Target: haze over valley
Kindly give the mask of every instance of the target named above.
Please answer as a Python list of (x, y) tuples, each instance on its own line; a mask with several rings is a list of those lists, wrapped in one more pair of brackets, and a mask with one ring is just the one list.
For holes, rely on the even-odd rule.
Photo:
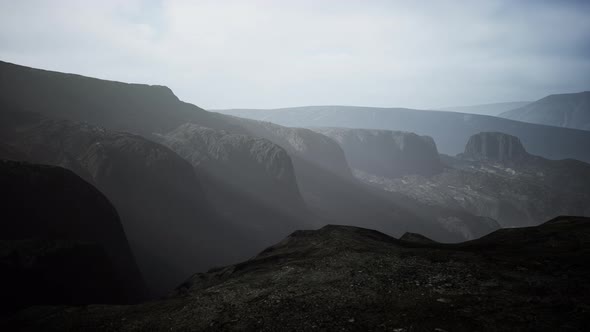
[[(584, 330), (590, 323), (590, 75), (588, 3), (575, 1), (548, 3), (494, 1), (465, 4), (434, 2), (429, 6), (399, 2), (267, 2), (247, 4), (229, 2), (137, 1), (82, 5), (65, 2), (34, 2), (0, 3), (0, 185), (2, 208), (0, 248), (1, 299), (0, 329), (8, 331), (154, 331), (281, 330), (367, 331)], [(560, 24), (560, 34), (548, 28)]]

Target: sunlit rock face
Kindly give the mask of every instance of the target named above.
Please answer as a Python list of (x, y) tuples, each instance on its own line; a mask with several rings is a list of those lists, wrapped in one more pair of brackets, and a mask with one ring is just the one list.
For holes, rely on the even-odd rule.
[(498, 132), (484, 132), (471, 136), (465, 148), (463, 155), (464, 158), (479, 160), (508, 161), (516, 161), (523, 160), (529, 157), (529, 154), (527, 153), (518, 137)]

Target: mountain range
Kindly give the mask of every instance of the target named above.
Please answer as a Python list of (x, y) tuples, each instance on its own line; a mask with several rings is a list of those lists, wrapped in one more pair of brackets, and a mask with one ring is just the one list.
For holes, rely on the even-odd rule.
[[(285, 328), (370, 329), (425, 329), (478, 330), (492, 320), (502, 320), (506, 327), (526, 324), (511, 314), (538, 316), (533, 309), (548, 310), (547, 303), (558, 303), (567, 309), (550, 319), (539, 319), (532, 328), (567, 328), (562, 319), (572, 319), (574, 328), (584, 323), (583, 314), (566, 308), (584, 308), (586, 290), (581, 285), (588, 272), (586, 265), (573, 262), (585, 258), (590, 195), (590, 131), (530, 123), (493, 116), (444, 111), (338, 106), (317, 106), (270, 110), (224, 110), (213, 113), (182, 101), (167, 87), (123, 83), (0, 63), (0, 176), (7, 215), (0, 223), (0, 273), (7, 296), (2, 302), (2, 322), (12, 329), (39, 330), (94, 329), (134, 330), (171, 328), (176, 330)], [(543, 102), (473, 106), (473, 112), (496, 114), (512, 107), (543, 110)], [(583, 114), (584, 103), (577, 103), (575, 114)], [(383, 312), (406, 312), (406, 319)], [(93, 303), (102, 305), (78, 308), (70, 307)], [(533, 298), (536, 306), (522, 306)], [(429, 322), (431, 316), (449, 318)], [(581, 289), (575, 295), (567, 285)], [(558, 99), (562, 105), (573, 99)]]
[(432, 137), (436, 143), (440, 152), (445, 154), (454, 155), (462, 152), (465, 143), (471, 136), (480, 132), (502, 132), (518, 137), (529, 152), (550, 159), (563, 159), (570, 158), (590, 162), (590, 151), (586, 148), (590, 143), (590, 132), (582, 130), (527, 123), (496, 117), (472, 114), (442, 111), (434, 111), (399, 108), (386, 108), (343, 106), (310, 106), (290, 108), (262, 110), (250, 109), (234, 109), (217, 111), (227, 114), (271, 122), (286, 126), (299, 127), (335, 127), (407, 131)]

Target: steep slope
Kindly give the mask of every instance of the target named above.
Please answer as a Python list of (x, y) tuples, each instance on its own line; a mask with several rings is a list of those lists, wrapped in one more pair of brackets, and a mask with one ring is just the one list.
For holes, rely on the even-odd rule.
[(313, 130), (334, 139), (343, 149), (349, 164), (353, 168), (373, 174), (394, 178), (405, 175), (417, 174), (427, 176), (442, 172), (442, 168), (435, 142), (429, 137), (419, 136), (412, 133), (377, 130), (335, 128), (313, 128)]
[(140, 305), (120, 307), (96, 306), (85, 308), (42, 308), (21, 313), (5, 324), (11, 327), (17, 326), (24, 330), (59, 330), (65, 327), (98, 330), (107, 328), (118, 331), (153, 330), (181, 331), (192, 330), (312, 330), (367, 331), (371, 330), (412, 331), (584, 330), (589, 322), (590, 289), (586, 280), (590, 274), (590, 222), (588, 218), (563, 217), (533, 228), (499, 230), (482, 239), (454, 245), (445, 245), (429, 242), (401, 241), (372, 230), (342, 226), (328, 226), (316, 231), (298, 231), (276, 245), (267, 249), (251, 260), (191, 277), (170, 298)]
[(480, 115), (438, 111), (428, 111), (397, 108), (379, 108), (344, 106), (311, 106), (270, 110), (227, 110), (219, 111), (227, 114), (265, 121), (269, 121), (281, 125), (299, 127), (335, 127), (398, 130), (411, 132), (432, 137), (435, 141), (440, 152), (451, 155), (455, 155), (463, 151), (464, 145), (469, 137), (480, 132), (502, 132), (519, 137), (525, 147), (530, 153), (550, 159), (560, 159), (571, 158), (590, 162), (590, 152), (587, 148), (590, 144), (590, 133), (580, 130), (532, 124), (500, 118)]
[[(150, 289), (156, 294), (164, 294), (188, 274), (193, 273), (195, 268), (204, 269), (246, 257), (259, 248), (255, 240), (237, 238), (238, 228), (224, 229), (227, 225), (214, 212), (208, 202), (191, 165), (171, 150), (134, 134), (113, 132), (85, 123), (49, 119), (33, 113), (13, 112), (2, 109), (0, 113), (0, 140), (24, 152), (32, 162), (63, 166), (71, 170), (94, 185), (105, 194), (118, 210), (132, 249)], [(235, 241), (237, 247), (231, 248), (223, 245), (222, 241)]]
[(521, 142), (518, 137), (497, 132), (484, 132), (471, 136), (468, 141), (462, 156), (468, 158), (477, 160), (508, 161), (524, 161), (529, 158), (529, 154), (525, 150)]
[(3, 280), (0, 284), (2, 296), (0, 306), (5, 310), (39, 304), (128, 303), (145, 299), (147, 291), (131, 250), (117, 212), (104, 195), (73, 173), (63, 168), (10, 161), (0, 160), (0, 194), (3, 206), (0, 221), (0, 272)]
[(444, 107), (437, 110), (473, 114), (493, 116), (497, 116), (502, 113), (516, 109), (527, 105), (531, 103), (531, 101), (522, 101), (518, 102), (508, 102), (485, 104), (464, 106)]
[[(276, 237), (283, 236), (297, 228), (315, 226), (315, 217), (310, 214), (300, 194), (290, 156), (284, 149), (266, 139), (243, 135), (232, 134), (225, 131), (202, 127), (193, 123), (187, 123), (164, 135), (158, 135), (157, 140), (169, 147), (191, 163), (199, 176), (205, 183), (204, 189), (208, 195), (209, 201), (222, 214), (229, 220), (234, 220), (245, 227), (267, 234), (266, 242)], [(253, 232), (249, 236), (256, 236)]]
[(522, 107), (507, 111), (500, 114), (499, 116), (504, 118), (531, 123), (585, 130), (590, 130), (590, 90), (584, 92), (576, 93), (551, 95), (529, 104)]

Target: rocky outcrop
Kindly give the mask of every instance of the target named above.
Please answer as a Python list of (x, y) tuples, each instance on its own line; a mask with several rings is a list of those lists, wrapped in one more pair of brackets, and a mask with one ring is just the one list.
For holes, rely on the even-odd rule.
[(342, 148), (351, 167), (372, 174), (393, 178), (414, 174), (428, 176), (436, 174), (442, 171), (442, 167), (434, 140), (429, 137), (406, 132), (381, 130), (334, 128), (312, 128), (317, 132), (327, 136), (338, 142)]
[(315, 231), (299, 231), (247, 261), (193, 276), (180, 286), (171, 298), (134, 306), (55, 309), (51, 308), (26, 311), (12, 318), (6, 324), (22, 324), (29, 329), (46, 331), (92, 327), (98, 330), (103, 326), (118, 331), (155, 330), (191, 331), (196, 330), (309, 330), (368, 331), (379, 330), (460, 331), (533, 330), (537, 331), (584, 330), (588, 324), (585, 311), (590, 303), (590, 292), (587, 277), (590, 272), (590, 219), (569, 217), (533, 228), (499, 230), (481, 239), (454, 245), (400, 241), (379, 232), (355, 227), (327, 226)]
[(102, 193), (70, 171), (64, 168), (4, 160), (0, 162), (0, 188), (3, 206), (0, 227), (0, 272), (3, 281), (0, 285), (3, 294), (1, 304), (6, 310), (38, 304), (128, 303), (146, 299), (147, 292), (116, 210)]
[(463, 154), (462, 157), (471, 159), (480, 160), (482, 159), (503, 162), (522, 161), (528, 158), (529, 156), (518, 137), (498, 132), (484, 132), (471, 136), (468, 141)]

